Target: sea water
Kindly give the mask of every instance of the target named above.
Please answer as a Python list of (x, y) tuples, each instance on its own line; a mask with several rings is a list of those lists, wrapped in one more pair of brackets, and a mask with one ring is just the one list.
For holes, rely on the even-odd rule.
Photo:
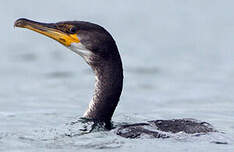
[[(182, 152), (189, 151), (218, 151), (233, 152), (234, 141), (234, 38), (233, 1), (214, 1), (210, 0), (184, 1), (172, 1), (168, 0), (162, 1), (109, 1), (101, 0), (93, 2), (87, 1), (36, 1), (23, 0), (19, 1), (3, 1), (0, 6), (0, 92), (0, 151), (22, 151), (26, 152), (51, 151), (83, 151), (87, 152), (106, 151), (174, 151)], [(208, 122), (214, 126), (219, 132), (201, 136), (196, 136), (179, 133), (169, 139), (152, 139), (148, 137), (143, 137), (139, 139), (125, 139), (115, 134), (115, 129), (110, 131), (100, 130), (89, 133), (81, 133), (82, 124), (76, 122), (84, 113), (92, 96), (94, 84), (94, 75), (83, 59), (56, 42), (41, 35), (25, 29), (13, 28), (14, 21), (22, 17), (44, 22), (54, 22), (68, 20), (83, 20), (93, 22), (104, 26), (114, 37), (118, 46), (124, 66), (124, 86), (121, 98), (112, 120), (114, 124), (145, 122), (149, 120), (184, 118), (192, 118)]]

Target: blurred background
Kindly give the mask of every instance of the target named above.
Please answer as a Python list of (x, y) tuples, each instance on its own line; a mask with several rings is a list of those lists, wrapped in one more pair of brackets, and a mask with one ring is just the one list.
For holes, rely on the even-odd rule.
[[(37, 147), (38, 142), (43, 145), (43, 141), (37, 140), (37, 136), (33, 137), (37, 144), (32, 141), (28, 142), (18, 137), (32, 136), (32, 132), (44, 127), (53, 128), (69, 121), (73, 118), (82, 116), (92, 96), (94, 81), (94, 77), (90, 69), (83, 59), (56, 42), (48, 38), (28, 30), (13, 27), (15, 20), (22, 17), (42, 22), (54, 22), (72, 20), (79, 20), (97, 23), (107, 29), (115, 39), (124, 64), (124, 88), (119, 105), (112, 120), (118, 122), (137, 122), (156, 119), (193, 118), (209, 122), (218, 129), (234, 137), (234, 50), (234, 13), (233, 9), (234, 1), (202, 0), (167, 0), (161, 1), (157, 0), (147, 1), (125, 0), (113, 1), (101, 0), (97, 1), (61, 0), (52, 1), (42, 0), (38, 1), (22, 0), (18, 1), (9, 0), (0, 2), (0, 17), (1, 21), (0, 28), (0, 119), (0, 149), (5, 150), (11, 147), (18, 148)], [(137, 147), (139, 151), (147, 147), (143, 144), (137, 145), (133, 143), (130, 147), (120, 143), (118, 138), (117, 149), (121, 147), (128, 148)], [(167, 145), (159, 146), (163, 150)], [(209, 150), (215, 147), (208, 145)], [(183, 150), (183, 145), (177, 149)], [(90, 139), (86, 139), (88, 144)], [(99, 145), (104, 143), (100, 141)]]

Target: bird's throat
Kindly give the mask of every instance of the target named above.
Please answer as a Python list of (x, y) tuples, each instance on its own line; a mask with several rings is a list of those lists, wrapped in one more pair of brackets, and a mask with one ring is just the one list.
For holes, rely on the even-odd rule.
[(123, 83), (123, 74), (122, 63), (118, 52), (107, 60), (103, 62), (103, 61), (99, 64), (92, 66), (92, 68), (96, 76), (96, 80), (94, 94), (87, 110), (84, 115), (85, 118), (92, 119), (98, 121), (109, 123), (111, 120), (113, 114), (118, 103), (120, 95), (121, 95)]

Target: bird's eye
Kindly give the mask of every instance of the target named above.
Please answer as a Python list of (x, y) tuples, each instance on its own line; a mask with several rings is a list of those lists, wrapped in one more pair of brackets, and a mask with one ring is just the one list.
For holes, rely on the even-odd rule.
[(76, 27), (72, 27), (72, 29), (71, 27), (69, 32), (72, 34), (76, 33), (77, 32), (77, 28)]

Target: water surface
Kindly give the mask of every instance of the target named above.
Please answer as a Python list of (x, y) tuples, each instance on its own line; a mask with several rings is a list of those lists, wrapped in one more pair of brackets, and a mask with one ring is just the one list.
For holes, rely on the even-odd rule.
[[(213, 1), (209, 0), (187, 1), (120, 1), (112, 2), (101, 0), (97, 2), (79, 1), (72, 0), (68, 2), (64, 0), (56, 1), (31, 1), (27, 0), (15, 1), (3, 1), (0, 7), (1, 22), (0, 27), (0, 53), (0, 151), (89, 151), (93, 152), (99, 149), (103, 151), (172, 151), (195, 151), (233, 151), (234, 141), (234, 47), (233, 39), (234, 32), (233, 7), (234, 1)], [(79, 118), (86, 109), (91, 98), (94, 80), (93, 74), (83, 59), (52, 40), (27, 30), (13, 28), (14, 21), (20, 17), (24, 17), (44, 22), (55, 22), (65, 20), (84, 20), (97, 23), (104, 26), (115, 37), (124, 65), (124, 88), (121, 99), (113, 118), (115, 124), (126, 122), (132, 123), (158, 119), (193, 118), (209, 122), (220, 132), (198, 137), (186, 135), (181, 133), (170, 139), (154, 139), (144, 138), (135, 140), (125, 139), (114, 134), (116, 130), (108, 131), (100, 131), (88, 134), (70, 137), (66, 134), (76, 134), (79, 130), (80, 125), (70, 125), (71, 122)], [(222, 142), (228, 144), (216, 144)]]

